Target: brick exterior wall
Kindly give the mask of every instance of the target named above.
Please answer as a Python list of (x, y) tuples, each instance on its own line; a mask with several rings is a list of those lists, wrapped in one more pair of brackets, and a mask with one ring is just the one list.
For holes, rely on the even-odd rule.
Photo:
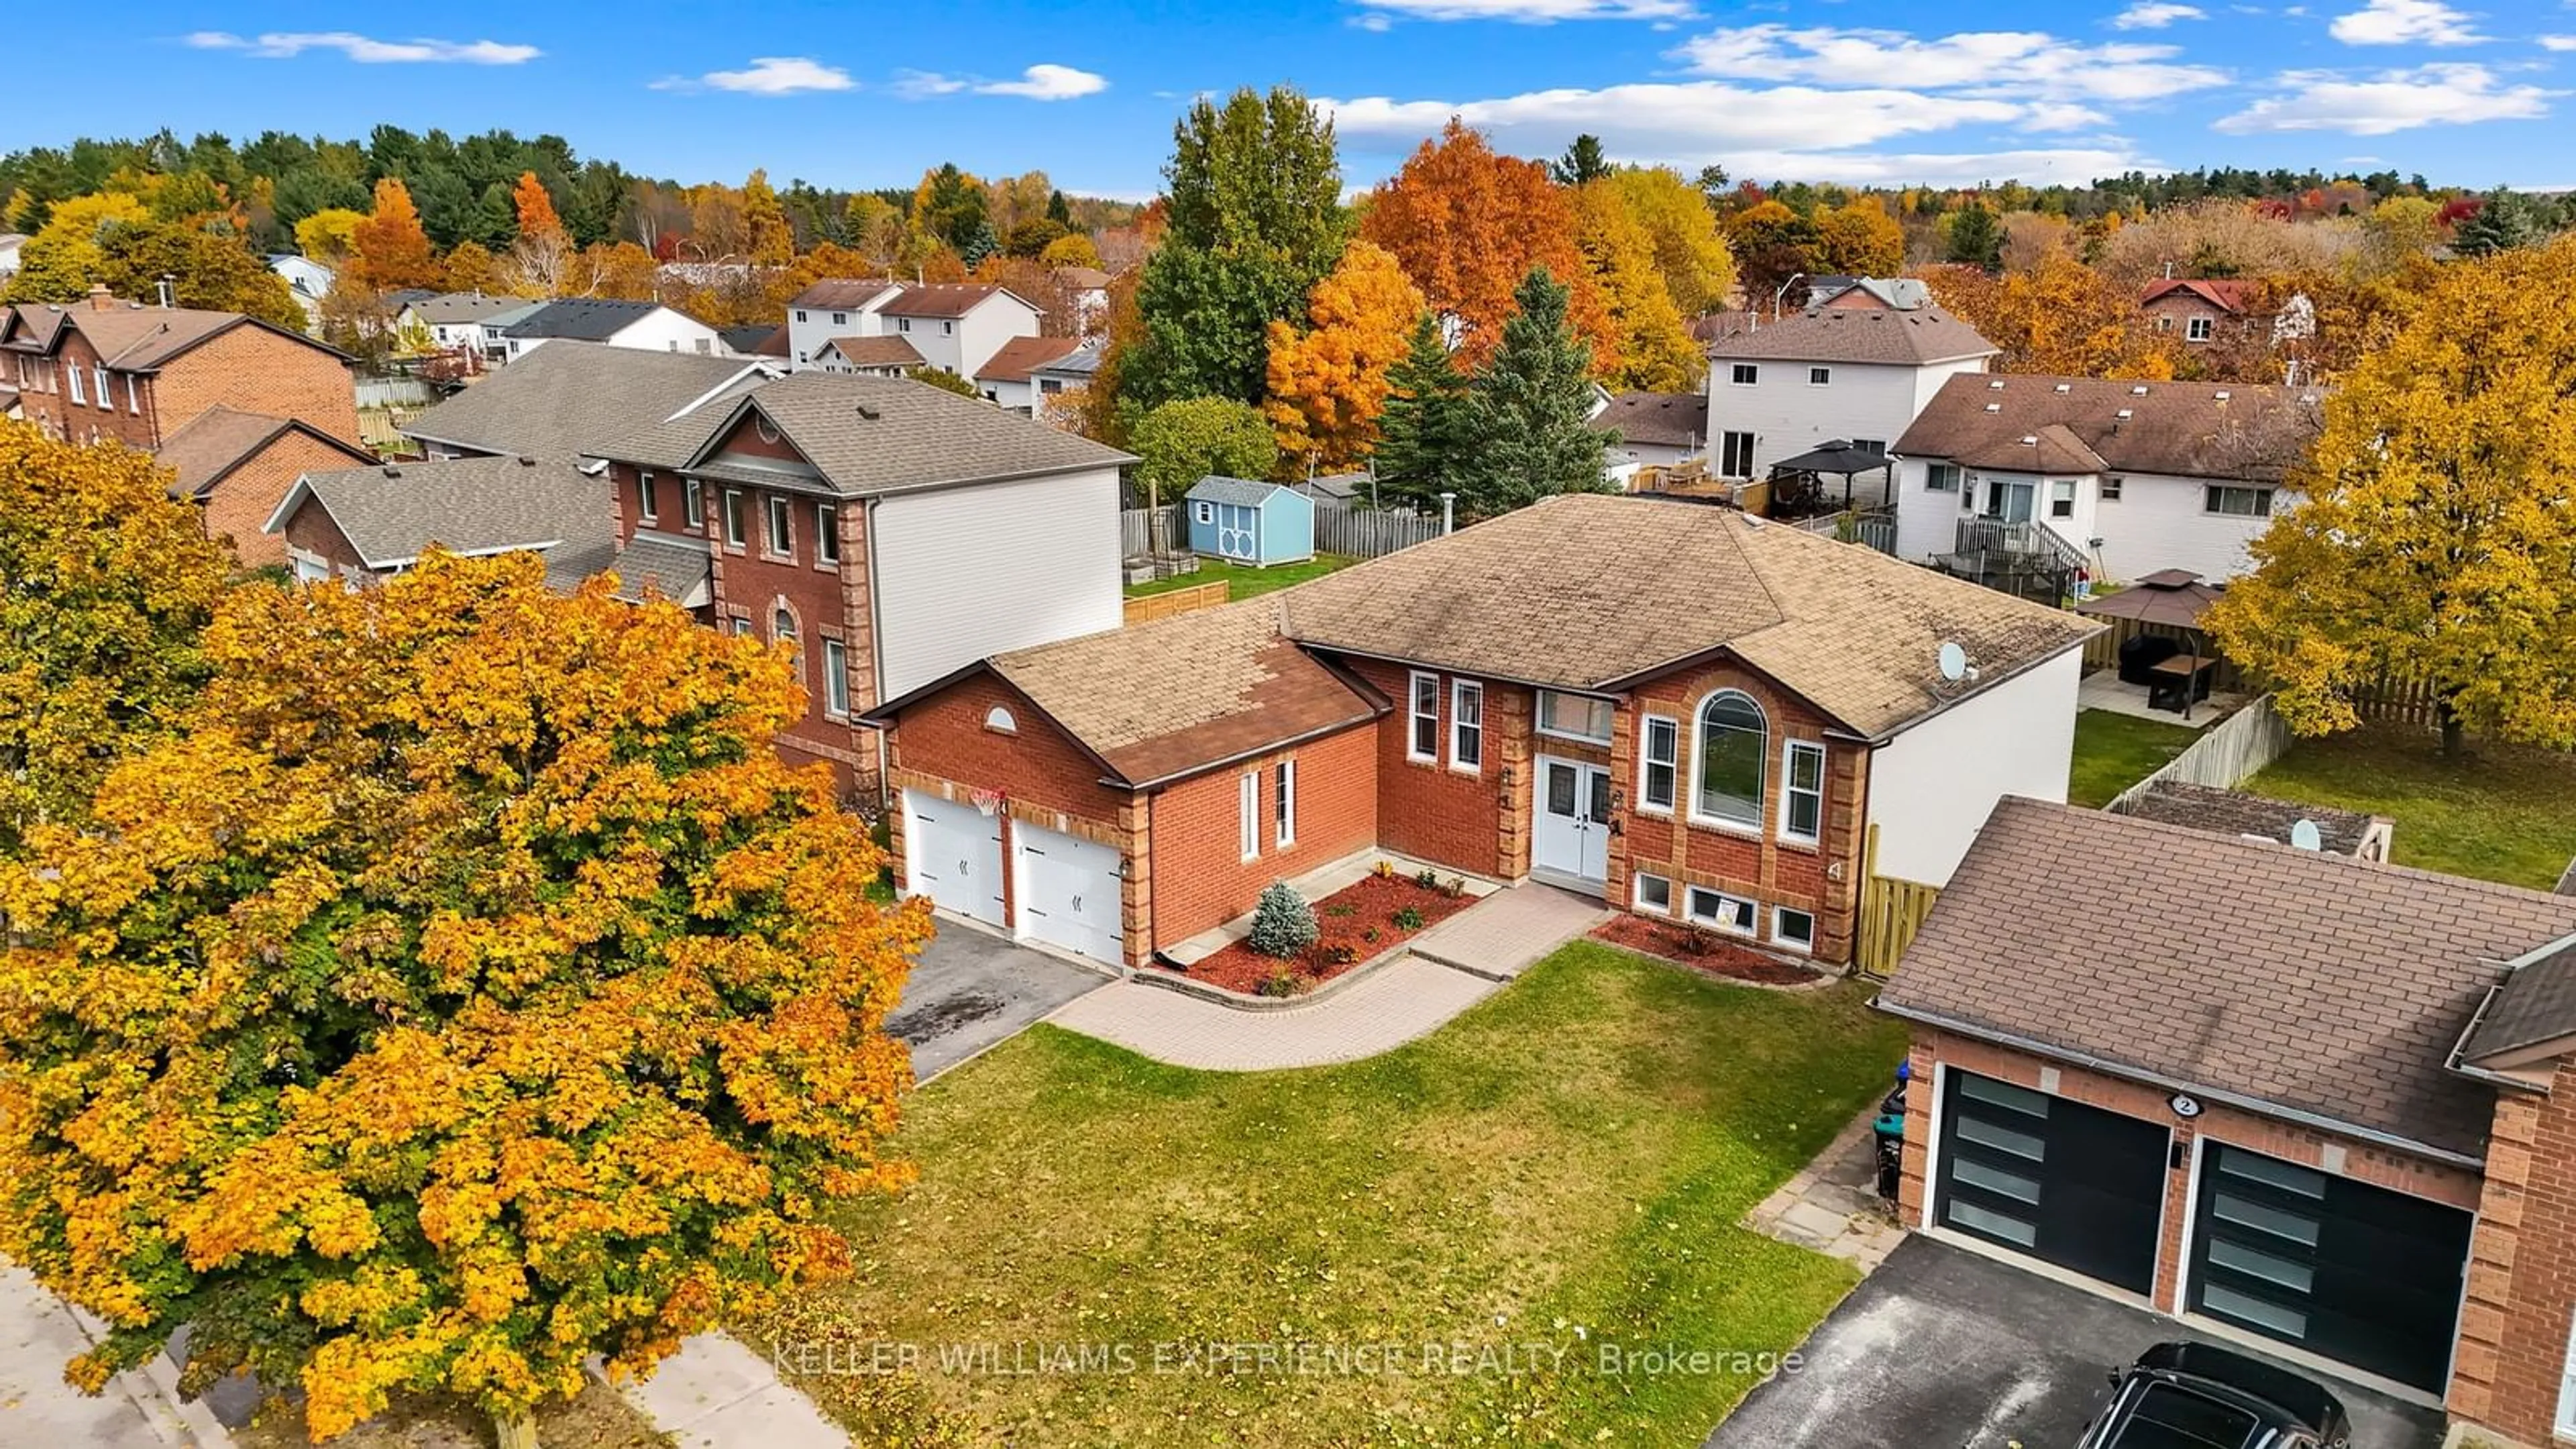
[[(128, 374), (110, 372), (111, 407), (99, 408), (95, 384), (97, 355), (87, 338), (67, 330), (54, 358), (28, 360), (49, 387), (44, 391), (28, 391), (21, 395), (21, 413), (52, 436), (72, 442), (116, 441), (147, 452), (158, 446), (164, 433), (156, 424), (154, 385), (150, 378), (141, 378), (131, 401), (141, 405), (138, 414), (128, 400)], [(77, 369), (82, 399), (75, 403), (68, 378)]]
[(329, 564), (336, 578), (371, 578), (354, 548), (322, 507), (308, 500), (288, 518), (281, 540), (286, 548), (317, 556)]
[[(747, 620), (753, 637), (775, 640), (782, 607), (793, 620), (798, 640), (800, 682), (809, 693), (806, 716), (781, 733), (780, 748), (791, 760), (826, 762), (843, 789), (866, 799), (879, 793), (877, 743), (872, 733), (830, 714), (824, 684), (821, 640), (838, 639), (845, 647), (851, 712), (862, 712), (875, 704), (873, 623), (868, 604), (864, 504), (842, 499), (836, 516), (842, 561), (837, 567), (820, 561), (816, 553), (817, 503), (830, 501), (809, 493), (779, 492), (787, 502), (791, 526), (786, 554), (772, 553), (768, 533), (770, 490), (706, 480), (703, 503), (714, 539), (711, 593), (716, 626), (730, 630)], [(797, 455), (784, 443), (764, 443), (747, 420), (723, 440), (717, 452), (796, 461)], [(729, 492), (740, 497), (745, 541), (739, 548), (724, 541), (724, 499)], [(680, 479), (657, 474), (657, 509), (666, 519), (678, 517)], [(632, 535), (633, 473), (627, 471), (620, 492), (620, 535)]]
[[(1867, 748), (1827, 737), (1827, 719), (1804, 702), (1758, 674), (1727, 664), (1649, 681), (1617, 710), (1612, 747), (1619, 827), (1611, 842), (1607, 900), (1624, 909), (1633, 901), (1632, 877), (1641, 870), (1673, 880), (1677, 909), (1683, 885), (1694, 884), (1762, 902), (1759, 928), (1767, 945), (1773, 906), (1808, 912), (1815, 917), (1814, 959), (1839, 966), (1851, 960), (1864, 860)], [(1741, 691), (1761, 706), (1766, 722), (1763, 824), (1758, 834), (1689, 823), (1694, 724), (1701, 701), (1722, 688)], [(1784, 796), (1785, 745), (1795, 739), (1825, 746), (1825, 786), (1818, 844), (1782, 840), (1779, 829)], [(1679, 730), (1675, 810), (1667, 814), (1643, 809), (1639, 780), (1640, 729), (1647, 714), (1673, 719)], [(1565, 753), (1550, 739), (1549, 753)]]
[[(2152, 1306), (2160, 1312), (2177, 1313), (2185, 1227), (2191, 1211), (2191, 1164), (2196, 1139), (2204, 1138), (2261, 1153), (2309, 1168), (2463, 1209), (2479, 1208), (2482, 1181), (2476, 1172), (2209, 1102), (2197, 1119), (2179, 1119), (2169, 1107), (2170, 1092), (1930, 1028), (1916, 1027), (1910, 1056), (1914, 1085), (1908, 1093), (1899, 1220), (1910, 1229), (1922, 1228), (1928, 1195), (1927, 1152), (1933, 1137), (1936, 1069), (1943, 1064), (2167, 1127), (2186, 1148), (2183, 1167), (2168, 1172)], [(2564, 1349), (2568, 1283), (2561, 1279), (2554, 1312), (2558, 1342), (2550, 1349), (2549, 1386), (2554, 1404), (2557, 1354)], [(2462, 1318), (2462, 1338), (2491, 1339), (2498, 1327), (2474, 1301)], [(2576, 1239), (2557, 1238), (2561, 1261), (2576, 1261)], [(2576, 1113), (2571, 1113), (2570, 1147), (2576, 1150)], [(2047, 1069), (2056, 1071), (2053, 1091), (2042, 1079)], [(2475, 1356), (2464, 1343), (2460, 1361), (2467, 1365)], [(2473, 1257), (2485, 1251), (2483, 1229)], [(2472, 1267), (2473, 1295), (2479, 1276)]]
[(1378, 844), (1389, 850), (1480, 876), (1513, 880), (1528, 873), (1526, 832), (1532, 692), (1526, 688), (1487, 681), (1484, 690), (1484, 745), (1482, 765), (1472, 773), (1455, 770), (1448, 761), (1454, 675), (1441, 674), (1439, 758), (1426, 762), (1409, 758), (1411, 671), (1403, 666), (1370, 660), (1345, 660), (1347, 667), (1395, 704), (1376, 726)]
[(154, 445), (214, 405), (298, 420), (353, 444), (360, 441), (354, 391), (348, 364), (314, 345), (255, 325), (239, 325), (171, 360), (147, 386), (146, 415), (155, 425)]
[(2487, 1171), (2472, 1248), (2467, 1300), (2447, 1406), (2455, 1416), (2528, 1444), (2551, 1443), (2576, 1300), (2576, 1068), (2562, 1060), (2546, 1097), (2517, 1091), (2500, 1091), (2487, 1156)]
[[(1169, 946), (1253, 910), (1263, 889), (1276, 880), (1291, 879), (1379, 843), (1378, 730), (1362, 725), (1177, 783), (1149, 798), (1151, 847), (1156, 885), (1152, 925), (1157, 945)], [(1295, 843), (1283, 848), (1277, 844), (1276, 766), (1295, 759)], [(1240, 780), (1248, 772), (1258, 775), (1258, 857), (1245, 861), (1240, 850)]]
[(245, 568), (286, 565), (287, 539), (260, 531), (298, 478), (305, 473), (363, 466), (346, 453), (297, 430), (283, 433), (218, 481), (201, 500), (203, 526), (210, 537), (229, 540), (233, 553)]

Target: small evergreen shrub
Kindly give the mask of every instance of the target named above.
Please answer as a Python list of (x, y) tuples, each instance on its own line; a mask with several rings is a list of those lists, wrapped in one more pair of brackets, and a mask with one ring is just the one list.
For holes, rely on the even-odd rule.
[(1320, 933), (1312, 906), (1285, 882), (1274, 882), (1259, 898), (1247, 943), (1258, 954), (1284, 959), (1295, 958), (1315, 943)]
[(1421, 929), (1425, 923), (1425, 919), (1420, 910), (1409, 905), (1398, 909), (1392, 916), (1391, 922), (1398, 930), (1413, 931)]

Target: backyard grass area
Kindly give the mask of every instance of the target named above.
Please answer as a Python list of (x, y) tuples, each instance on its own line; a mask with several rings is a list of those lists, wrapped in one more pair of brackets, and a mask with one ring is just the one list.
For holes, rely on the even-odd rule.
[[(1902, 1028), (1869, 1012), (1859, 984), (1788, 994), (1717, 983), (1598, 944), (1575, 942), (1442, 1031), (1388, 1055), (1339, 1067), (1251, 1075), (1182, 1070), (1044, 1024), (919, 1093), (896, 1144), (922, 1171), (907, 1195), (847, 1210), (857, 1274), (736, 1331), (869, 1444), (1141, 1445), (1540, 1442), (1694, 1445), (1761, 1376), (1752, 1355), (1790, 1351), (1857, 1279), (1847, 1265), (1740, 1229), (1736, 1222), (1882, 1091), (1902, 1049)], [(1605, 1374), (1603, 1348), (1707, 1351), (1709, 1360)]]
[(2200, 736), (2196, 730), (2104, 710), (2082, 710), (2077, 715), (2069, 788), (2070, 803), (2098, 809), (2175, 757)]
[(1240, 600), (1300, 583), (1339, 570), (1361, 560), (1352, 556), (1321, 554), (1306, 562), (1259, 568), (1203, 558), (1196, 573), (1126, 586), (1127, 597), (1140, 597), (1220, 581), (1227, 583), (1229, 600)]
[(2548, 890), (2576, 854), (2576, 755), (2472, 740), (2466, 759), (2455, 763), (2441, 758), (2437, 734), (2394, 728), (2367, 728), (2347, 734), (2299, 741), (2280, 759), (2247, 782), (2243, 788), (2276, 798), (2385, 815), (2395, 821), (2394, 860), (2398, 864)]

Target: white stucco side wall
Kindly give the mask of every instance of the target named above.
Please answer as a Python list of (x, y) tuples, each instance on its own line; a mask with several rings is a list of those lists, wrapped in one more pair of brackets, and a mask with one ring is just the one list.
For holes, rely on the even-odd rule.
[[(1721, 358), (1711, 360), (1708, 383), (1710, 401), (1707, 451), (1714, 471), (1724, 465), (1722, 438), (1728, 432), (1751, 432), (1755, 438), (1751, 477), (1765, 476), (1772, 464), (1836, 440), (1871, 440), (1893, 446), (1951, 375), (1984, 372), (1986, 359), (1979, 357), (1921, 366), (1816, 361)], [(1753, 366), (1756, 380), (1748, 385), (1732, 381), (1737, 366)], [(1829, 380), (1820, 384), (1809, 380), (1813, 369), (1826, 368)]]
[(979, 658), (1004, 651), (1119, 627), (1122, 622), (1120, 564), (1122, 555), (1117, 469), (1103, 468), (1043, 478), (951, 488), (885, 498), (872, 506), (870, 547), (883, 669), (880, 697), (892, 698)]
[(1936, 886), (1945, 885), (1997, 801), (2008, 794), (2061, 803), (2067, 798), (2082, 650), (2074, 647), (1911, 727), (1871, 754), (1867, 821), (1879, 830), (1877, 869), (1879, 874)]

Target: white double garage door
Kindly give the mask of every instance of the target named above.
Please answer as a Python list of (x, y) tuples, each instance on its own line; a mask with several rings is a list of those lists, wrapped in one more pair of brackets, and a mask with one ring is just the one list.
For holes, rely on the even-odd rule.
[(917, 790), (904, 791), (907, 878), (911, 893), (929, 897), (938, 908), (1011, 933), (1016, 939), (1038, 942), (1112, 966), (1122, 964), (1120, 855), (1112, 848), (1022, 821), (1013, 821), (1009, 898), (1018, 902), (1016, 922), (1006, 912), (1004, 829), (1001, 816)]

